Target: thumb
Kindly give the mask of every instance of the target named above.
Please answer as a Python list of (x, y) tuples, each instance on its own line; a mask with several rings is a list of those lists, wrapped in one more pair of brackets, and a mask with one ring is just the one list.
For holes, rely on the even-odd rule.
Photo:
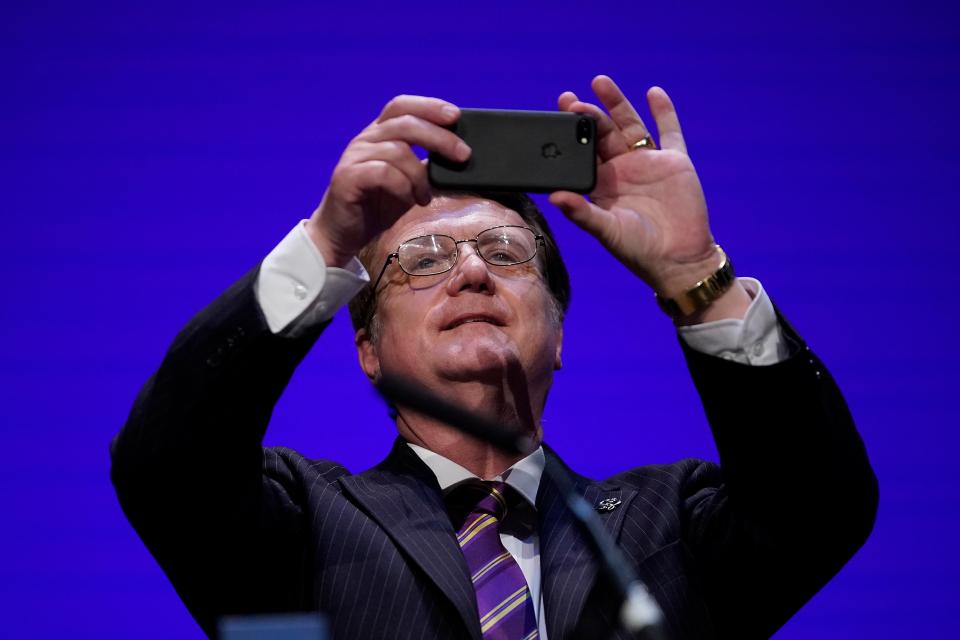
[(549, 202), (562, 211), (570, 220), (605, 244), (610, 232), (610, 227), (613, 222), (613, 215), (609, 212), (588, 201), (581, 195), (573, 192), (563, 191), (553, 192), (549, 197)]

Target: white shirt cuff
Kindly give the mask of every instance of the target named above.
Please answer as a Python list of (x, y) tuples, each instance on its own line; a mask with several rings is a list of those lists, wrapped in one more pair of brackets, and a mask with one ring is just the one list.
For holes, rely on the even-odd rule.
[(743, 319), (727, 319), (678, 328), (678, 332), (687, 345), (700, 352), (749, 365), (772, 365), (787, 358), (788, 348), (784, 341), (772, 303), (757, 279), (740, 277), (739, 281), (753, 299)]
[(256, 296), (271, 332), (293, 335), (331, 319), (338, 309), (344, 305), (371, 280), (362, 265), (355, 257), (343, 268), (327, 267), (321, 253), (310, 239), (301, 220), (267, 256), (262, 262), (256, 285)]

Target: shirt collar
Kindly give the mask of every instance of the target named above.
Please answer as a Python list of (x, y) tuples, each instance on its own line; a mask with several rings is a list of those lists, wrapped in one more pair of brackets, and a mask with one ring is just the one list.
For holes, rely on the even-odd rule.
[[(537, 494), (545, 463), (545, 455), (541, 446), (519, 461), (493, 480), (503, 481), (517, 491), (530, 505), (535, 507)], [(442, 491), (445, 493), (456, 485), (466, 480), (480, 478), (455, 462), (433, 451), (411, 443), (406, 443), (410, 447), (435, 475)]]

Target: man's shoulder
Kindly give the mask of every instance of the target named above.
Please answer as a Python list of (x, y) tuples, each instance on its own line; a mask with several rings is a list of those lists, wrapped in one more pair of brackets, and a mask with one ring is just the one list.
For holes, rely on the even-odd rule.
[(629, 488), (639, 491), (651, 491), (657, 493), (667, 492), (688, 495), (699, 490), (709, 488), (719, 488), (723, 483), (718, 463), (701, 459), (685, 458), (672, 463), (645, 465), (621, 472), (606, 479), (605, 483)]
[(299, 484), (317, 485), (317, 483), (334, 484), (341, 477), (351, 475), (350, 471), (343, 465), (337, 462), (329, 460), (308, 458), (297, 451), (288, 447), (280, 446), (263, 448), (262, 470), (265, 476), (284, 485)]

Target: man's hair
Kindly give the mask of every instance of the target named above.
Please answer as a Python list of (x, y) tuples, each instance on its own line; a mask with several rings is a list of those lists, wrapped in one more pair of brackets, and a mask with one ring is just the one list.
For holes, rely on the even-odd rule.
[[(476, 191), (478, 192), (462, 192), (440, 193), (439, 195), (453, 197), (475, 197), (496, 202), (503, 206), (516, 212), (529, 227), (535, 230), (544, 237), (544, 246), (538, 258), (542, 257), (544, 268), (544, 279), (553, 299), (556, 322), (561, 322), (569, 304), (570, 296), (569, 276), (550, 228), (543, 214), (533, 200), (525, 193)], [(349, 309), (354, 332), (363, 329), (372, 334), (375, 343), (378, 332), (375, 323), (377, 304), (377, 297), (371, 280), (350, 302)], [(379, 234), (367, 244), (359, 253), (358, 257), (366, 270), (373, 277), (381, 271), (383, 256), (376, 255)]]

